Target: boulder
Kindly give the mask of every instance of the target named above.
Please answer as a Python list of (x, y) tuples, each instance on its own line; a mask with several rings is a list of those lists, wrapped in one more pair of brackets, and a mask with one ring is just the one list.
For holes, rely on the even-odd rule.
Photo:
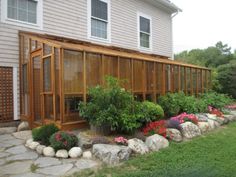
[(145, 143), (143, 141), (136, 138), (128, 140), (128, 147), (134, 152), (140, 154), (145, 154), (149, 152), (149, 150)]
[(25, 121), (21, 122), (18, 126), (17, 129), (18, 133), (19, 131), (30, 130), (29, 123)]
[[(224, 115), (224, 118), (228, 120), (230, 122), (236, 121), (235, 120), (236, 116), (232, 115)], [(234, 117), (235, 117), (235, 118), (234, 119)]]
[(205, 133), (209, 131), (210, 130), (210, 126), (208, 122), (199, 122), (198, 125), (199, 129), (200, 127), (201, 133)]
[(82, 154), (83, 153), (81, 148), (79, 147), (74, 147), (72, 148), (71, 148), (69, 152), (69, 156), (72, 158), (77, 158), (81, 156)]
[(54, 157), (55, 155), (55, 150), (51, 147), (45, 147), (43, 150), (43, 155), (47, 157)]
[(167, 131), (167, 136), (171, 138), (170, 139), (176, 142), (181, 142), (183, 139), (180, 131), (176, 129), (168, 128)]
[(36, 149), (38, 145), (41, 145), (37, 142), (34, 141), (30, 143), (28, 147), (33, 150), (35, 150)]
[(192, 139), (193, 138), (201, 135), (201, 131), (199, 127), (191, 122), (186, 122), (180, 125), (182, 128), (181, 133), (182, 131), (183, 138), (190, 139)]
[(33, 139), (31, 138), (27, 140), (25, 146), (28, 147), (29, 147), (29, 146), (33, 141)]
[(196, 114), (197, 117), (199, 122), (207, 122), (208, 120), (208, 118), (206, 114), (204, 113), (200, 113), (202, 114)]
[(56, 157), (61, 158), (68, 158), (68, 151), (64, 149), (60, 150), (59, 149), (56, 153)]
[(208, 119), (209, 129), (210, 130), (215, 130), (213, 129), (217, 128), (214, 120)]
[(217, 116), (214, 114), (206, 114), (208, 118), (208, 119), (215, 120), (213, 121), (217, 120)]
[(83, 156), (82, 154), (83, 158), (87, 159), (91, 159), (92, 158), (92, 154), (91, 151), (85, 151), (84, 153), (83, 151)]
[(150, 150), (153, 151), (159, 151), (161, 149), (165, 148), (169, 146), (169, 143), (167, 139), (162, 136), (161, 136), (157, 134), (147, 137), (145, 143)]
[(47, 147), (43, 145), (38, 145), (36, 148), (37, 153), (39, 154), (43, 154), (43, 149)]
[(109, 165), (115, 165), (121, 162), (121, 161), (128, 160), (130, 156), (132, 150), (129, 147), (125, 146), (112, 145), (102, 144), (95, 144), (97, 145), (93, 145), (92, 151), (95, 157), (99, 158), (101, 160), (105, 163)]

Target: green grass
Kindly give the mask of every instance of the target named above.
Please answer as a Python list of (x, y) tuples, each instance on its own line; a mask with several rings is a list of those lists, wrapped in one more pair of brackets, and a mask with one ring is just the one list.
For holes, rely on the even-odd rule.
[(191, 141), (178, 144), (174, 143), (171, 143), (169, 148), (163, 150), (159, 152), (152, 153), (142, 156), (135, 157), (121, 165), (113, 168), (105, 167), (97, 171), (84, 171), (84, 172), (75, 174), (74, 176), (79, 177), (87, 176), (102, 177), (236, 177), (236, 123), (234, 123), (210, 133), (201, 137), (196, 138)]

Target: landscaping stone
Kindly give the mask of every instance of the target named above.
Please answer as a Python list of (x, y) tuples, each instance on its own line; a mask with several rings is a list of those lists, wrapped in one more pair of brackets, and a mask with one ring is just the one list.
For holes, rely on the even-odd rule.
[(205, 133), (209, 131), (210, 130), (210, 126), (208, 122), (199, 122), (198, 125), (199, 129), (200, 127), (201, 133)]
[(167, 131), (167, 136), (170, 137), (171, 140), (177, 142), (181, 142), (183, 139), (180, 131), (176, 129), (174, 129), (168, 128)]
[(199, 122), (207, 122), (208, 120), (208, 118), (206, 114), (204, 113), (200, 113), (202, 114), (196, 114), (197, 117)]
[(82, 154), (83, 158), (87, 159), (91, 159), (92, 157), (92, 153), (89, 151), (85, 151), (84, 153), (83, 151), (83, 156)]
[(26, 140), (32, 138), (32, 131), (30, 130), (26, 130), (28, 131), (22, 131), (13, 133), (13, 136), (18, 139)]
[(225, 119), (224, 118), (216, 117), (216, 120), (215, 121), (219, 123), (221, 125), (226, 124)]
[(161, 136), (157, 134), (147, 137), (145, 143), (150, 150), (153, 151), (159, 151), (161, 149), (165, 148), (169, 146), (169, 143), (167, 139), (162, 136)]
[(53, 166), (42, 168), (37, 169), (36, 172), (39, 173), (49, 176), (50, 175), (56, 176), (60, 176), (63, 175), (71, 169), (72, 169), (73, 165), (74, 164), (72, 164), (68, 163), (70, 164), (65, 164), (54, 166)]
[(16, 132), (16, 127), (3, 127), (1, 128), (0, 129), (0, 135), (9, 134), (15, 132)]
[(93, 160), (85, 159), (80, 159), (76, 162), (75, 166), (76, 165), (78, 171), (86, 169), (94, 168), (100, 165), (99, 164), (99, 163)]
[(6, 152), (0, 152), (0, 158), (3, 158), (9, 156), (10, 154)]
[(213, 130), (217, 128), (214, 120), (208, 119), (208, 122), (210, 130)]
[(22, 174), (18, 175), (14, 175), (10, 177), (45, 177), (45, 175), (33, 173), (29, 172), (31, 173)]
[(72, 158), (77, 158), (81, 156), (82, 154), (83, 153), (81, 148), (79, 147), (74, 147), (72, 148), (71, 148), (69, 152), (69, 156)]
[(14, 146), (15, 146), (23, 144), (23, 140), (15, 139), (9, 139), (11, 140), (6, 140), (1, 142), (0, 144), (0, 148), (8, 148)]
[(18, 126), (17, 129), (18, 133), (20, 131), (29, 130), (30, 129), (29, 124), (27, 121), (25, 121), (21, 122)]
[(33, 139), (31, 138), (27, 140), (25, 146), (28, 147), (29, 147), (29, 146), (33, 141)]
[(131, 153), (131, 149), (129, 147), (123, 146), (112, 145), (102, 144), (95, 144), (97, 145), (93, 145), (92, 151), (95, 157), (99, 158), (101, 160), (105, 163), (111, 165), (115, 165), (122, 161), (127, 160), (128, 160)]
[(0, 159), (0, 165), (2, 165), (6, 163), (7, 162), (3, 159)]
[(29, 151), (31, 152), (27, 152), (20, 154), (19, 154), (12, 156), (6, 158), (7, 161), (11, 161), (22, 160), (33, 160), (37, 158), (38, 158), (38, 154), (34, 152)]
[(234, 115), (224, 115), (224, 117), (226, 120), (227, 118), (229, 122), (233, 122), (234, 120)]
[(68, 151), (63, 149), (62, 150), (58, 150), (56, 153), (56, 157), (61, 158), (68, 158)]
[(9, 134), (3, 134), (5, 135), (0, 135), (0, 142), (8, 140), (15, 139), (14, 137)]
[(43, 155), (47, 157), (54, 157), (55, 155), (55, 150), (51, 147), (47, 147), (43, 149)]
[(36, 152), (41, 155), (43, 154), (43, 149), (47, 147), (43, 145), (38, 145), (36, 148)]
[(149, 152), (149, 150), (145, 143), (143, 141), (136, 138), (128, 140), (128, 147), (134, 152), (140, 154), (145, 154)]
[(79, 146), (83, 148), (84, 149), (88, 149), (92, 148), (92, 141), (89, 139), (82, 136), (79, 136)]
[(59, 160), (55, 158), (49, 157), (41, 157), (37, 159), (34, 163), (34, 164), (40, 168), (51, 166), (59, 165), (61, 164), (60, 160)]
[(17, 155), (15, 154), (21, 154), (26, 152), (27, 150), (24, 145), (20, 145), (18, 146), (17, 146), (7, 149), (6, 152), (13, 154)]
[(36, 149), (38, 145), (41, 145), (37, 142), (34, 141), (30, 143), (28, 147), (33, 150), (35, 150)]
[(201, 135), (201, 131), (199, 127), (196, 125), (190, 122), (186, 122), (180, 125), (182, 128), (181, 133), (182, 131), (183, 137), (183, 138), (190, 139)]
[(208, 119), (215, 120), (213, 121), (217, 120), (217, 116), (213, 114), (206, 114), (208, 118)]
[(0, 168), (0, 175), (4, 176), (5, 175), (16, 175), (24, 173), (30, 172), (30, 168), (32, 164), (32, 161), (24, 161), (22, 162), (15, 162), (5, 165)]

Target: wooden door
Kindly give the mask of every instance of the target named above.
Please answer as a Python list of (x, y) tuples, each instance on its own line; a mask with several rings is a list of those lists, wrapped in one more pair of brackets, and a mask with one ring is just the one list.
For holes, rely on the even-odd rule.
[(0, 67), (0, 123), (2, 122), (6, 122), (13, 121), (13, 68), (11, 67)]
[(29, 72), (31, 73), (30, 76), (31, 77), (30, 82), (30, 86), (31, 104), (31, 125), (34, 124), (40, 125), (43, 121), (42, 112), (42, 102), (41, 89), (42, 91), (41, 84), (42, 80), (41, 75), (42, 70), (41, 57), (41, 50), (34, 52), (31, 54), (30, 67), (31, 71)]

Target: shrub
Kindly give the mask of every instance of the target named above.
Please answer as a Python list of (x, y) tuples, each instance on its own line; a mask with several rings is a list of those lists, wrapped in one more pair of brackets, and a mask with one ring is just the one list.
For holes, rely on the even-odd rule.
[(200, 99), (204, 102), (205, 105), (209, 106), (213, 106), (213, 107), (221, 110), (227, 105), (233, 102), (232, 97), (231, 99), (228, 95), (224, 94), (220, 94), (216, 92), (212, 92), (214, 91), (203, 94), (200, 95)]
[(158, 101), (160, 105), (161, 105), (164, 110), (166, 117), (170, 117), (178, 114), (179, 113), (181, 108), (180, 107), (181, 100), (183, 100), (184, 95), (185, 97), (184, 93), (168, 93), (165, 95), (160, 97)]
[(140, 104), (140, 110), (138, 112), (139, 116), (139, 120), (143, 125), (147, 123), (162, 119), (164, 116), (164, 111), (161, 106), (152, 102), (146, 101), (145, 101)]
[(179, 124), (181, 124), (187, 122), (191, 122), (197, 125), (198, 124), (198, 120), (196, 116), (193, 114), (192, 114), (183, 113), (179, 115), (171, 118), (171, 120), (173, 120), (179, 122)]
[(221, 86), (220, 90), (222, 93), (226, 93), (233, 96), (235, 99), (236, 97), (236, 91), (235, 93), (236, 87), (236, 63), (232, 63), (224, 65), (218, 67), (218, 72), (217, 79), (219, 82)]
[(57, 132), (53, 134), (50, 138), (50, 146), (54, 148), (56, 151), (62, 149), (70, 150), (73, 146), (74, 147), (78, 145), (78, 139), (74, 134), (67, 132), (59, 131), (61, 132)]
[(50, 143), (49, 140), (50, 136), (59, 131), (59, 128), (54, 124), (47, 124), (49, 125), (45, 125), (38, 128), (33, 129), (32, 132), (32, 136), (34, 140), (34, 141), (38, 141), (42, 144), (46, 145), (47, 147)]
[(106, 77), (106, 84), (103, 86), (99, 86), (89, 89), (89, 93), (90, 101), (87, 103), (80, 103), (79, 105), (80, 115), (84, 118), (91, 124), (95, 126), (99, 126), (106, 125), (110, 126), (112, 130), (123, 132), (132, 132), (136, 129), (140, 127), (141, 124), (137, 121), (138, 117), (135, 113), (136, 108), (138, 104), (134, 99), (133, 95), (129, 92), (122, 88), (121, 89), (120, 83), (117, 78), (110, 77)]
[(146, 126), (143, 130), (144, 135), (148, 136), (156, 134), (158, 134), (162, 136), (166, 137), (166, 122), (165, 120), (161, 120), (159, 121), (151, 122), (148, 124)]

